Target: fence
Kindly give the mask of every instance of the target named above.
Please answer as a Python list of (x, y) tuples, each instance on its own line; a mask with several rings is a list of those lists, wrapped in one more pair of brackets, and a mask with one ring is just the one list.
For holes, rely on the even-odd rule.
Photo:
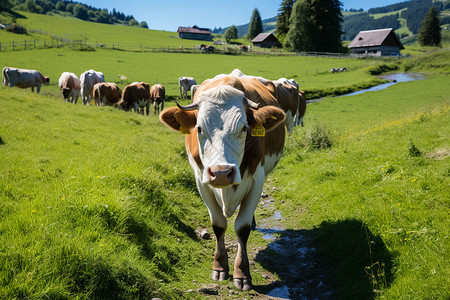
[(88, 43), (85, 35), (75, 35), (63, 37), (55, 36), (41, 31), (33, 30), (33, 32), (39, 33), (48, 36), (48, 38), (7, 42), (0, 42), (0, 52), (13, 51), (19, 51), (35, 49), (56, 48), (66, 47), (83, 50), (88, 50), (98, 48), (111, 49), (140, 52), (152, 52), (159, 53), (163, 52), (170, 53), (198, 53), (213, 54), (236, 55), (254, 55), (287, 56), (307, 56), (337, 58), (364, 58), (368, 56), (361, 56), (345, 53), (317, 52), (290, 52), (274, 49), (251, 47), (250, 49), (237, 46), (227, 46), (220, 48), (215, 48), (211, 52), (210, 48), (202, 49), (199, 47), (187, 48), (182, 46), (178, 47), (162, 46), (157, 47), (144, 44), (130, 43), (104, 43), (96, 41), (95, 43)]

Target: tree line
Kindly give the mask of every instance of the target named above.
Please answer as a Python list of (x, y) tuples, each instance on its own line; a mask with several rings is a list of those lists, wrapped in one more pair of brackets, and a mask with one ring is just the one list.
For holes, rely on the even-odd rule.
[(15, 10), (28, 11), (33, 13), (44, 14), (55, 12), (72, 16), (86, 21), (110, 24), (116, 24), (116, 23), (133, 26), (139, 26), (143, 28), (148, 28), (148, 24), (144, 21), (139, 23), (132, 15), (127, 15), (114, 9), (110, 12), (106, 9), (101, 9), (97, 8), (77, 2), (61, 0), (0, 0), (0, 10)]

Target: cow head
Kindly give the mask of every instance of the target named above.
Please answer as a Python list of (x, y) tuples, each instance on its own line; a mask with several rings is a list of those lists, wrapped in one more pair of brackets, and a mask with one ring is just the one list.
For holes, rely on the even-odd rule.
[(267, 106), (257, 109), (258, 104), (246, 98), (242, 92), (230, 86), (225, 85), (212, 88), (199, 94), (195, 103), (187, 106), (181, 106), (165, 109), (160, 116), (160, 120), (172, 129), (188, 134), (197, 141), (198, 151), (191, 149), (191, 153), (198, 153), (202, 168), (202, 176), (201, 180), (203, 184), (208, 184), (214, 187), (223, 188), (240, 184), (241, 180), (240, 168), (244, 155), (246, 144), (246, 139), (257, 138), (250, 136), (251, 129), (262, 125), (268, 132), (285, 119), (282, 109), (272, 106)]
[(64, 87), (66, 88), (62, 88), (61, 92), (62, 92), (64, 99), (67, 99), (69, 97), (70, 89), (71, 88)]
[(44, 78), (44, 82), (42, 82), (46, 85), (49, 85), (50, 81), (50, 77), (46, 76)]

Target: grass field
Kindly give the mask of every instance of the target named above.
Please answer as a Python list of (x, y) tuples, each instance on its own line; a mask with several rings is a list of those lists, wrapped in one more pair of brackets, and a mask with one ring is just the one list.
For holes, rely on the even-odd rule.
[[(374, 80), (367, 70), (379, 63), (395, 64), (402, 70), (426, 73), (426, 80), (397, 84), (385, 90), (348, 97), (328, 98), (308, 105), (304, 128), (298, 127), (287, 141), (281, 162), (270, 176), (266, 186), (276, 200), (275, 205), (283, 217), (283, 228), (293, 232), (304, 232), (313, 237), (315, 246), (328, 271), (333, 290), (333, 299), (450, 299), (450, 217), (449, 181), (450, 127), (450, 50), (419, 49), (417, 57), (396, 62), (295, 57), (243, 57), (191, 54), (140, 53), (106, 50), (87, 52), (64, 49), (38, 50), (0, 53), (1, 64), (38, 69), (52, 78), (52, 84), (42, 88), (40, 95), (16, 88), (0, 87), (0, 259), (0, 299), (176, 299), (205, 298), (196, 289), (211, 282), (210, 273), (215, 241), (198, 239), (195, 230), (206, 228), (211, 232), (208, 213), (199, 195), (185, 154), (183, 137), (163, 126), (156, 117), (124, 112), (111, 108), (67, 104), (59, 97), (56, 82), (63, 70), (79, 73), (91, 68), (103, 71), (107, 81), (117, 81), (118, 74), (127, 75), (127, 81), (145, 81), (164, 84), (171, 95), (177, 95), (177, 76), (189, 75), (201, 80), (239, 68), (246, 73), (272, 78), (295, 77), (305, 90), (342, 88)], [(267, 288), (272, 283), (262, 273), (270, 270), (258, 260), (251, 267), (254, 285)], [(271, 243), (254, 231), (249, 240), (249, 255)], [(234, 290), (234, 299), (251, 298), (253, 293)], [(346, 66), (350, 71), (331, 75), (328, 68)], [(318, 150), (313, 147), (319, 137), (331, 147)], [(258, 207), (256, 216), (258, 221), (267, 214), (266, 208)], [(219, 283), (227, 291), (233, 287), (232, 280)], [(232, 226), (228, 226), (227, 239), (235, 239)]]
[[(80, 51), (69, 49), (44, 49), (35, 51), (7, 52), (1, 53), (2, 61), (8, 62), (8, 66), (40, 70), (45, 75), (51, 77), (51, 86), (42, 88), (43, 92), (58, 93), (57, 81), (62, 72), (69, 71), (79, 75), (83, 72), (92, 68), (105, 74), (105, 80), (115, 82), (122, 88), (127, 84), (136, 81), (144, 81), (152, 84), (159, 83), (163, 84), (166, 88), (168, 95), (179, 95), (178, 80), (179, 76), (192, 76), (199, 82), (221, 73), (229, 73), (237, 67), (247, 74), (256, 74), (269, 78), (276, 78), (284, 77), (296, 79), (302, 88), (307, 89), (332, 88), (333, 87), (350, 86), (356, 83), (371, 83), (378, 80), (366, 72), (368, 68), (380, 62), (376, 60), (363, 60), (328, 58), (304, 57), (238, 56), (198, 54), (148, 53), (139, 53), (100, 49), (93, 51)], [(349, 72), (331, 74), (330, 69), (337, 67), (346, 67)], [(119, 74), (125, 75), (128, 79), (122, 83), (119, 79)]]

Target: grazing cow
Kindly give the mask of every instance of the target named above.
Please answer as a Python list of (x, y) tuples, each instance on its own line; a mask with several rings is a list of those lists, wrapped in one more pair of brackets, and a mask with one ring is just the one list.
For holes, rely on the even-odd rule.
[(191, 98), (193, 101), (196, 92), (198, 88), (200, 85), (192, 85), (190, 89), (191, 91)]
[(279, 125), (284, 122), (285, 114), (267, 88), (255, 78), (242, 78), (231, 76), (223, 76), (203, 82), (195, 95), (194, 101), (191, 105), (168, 108), (161, 113), (160, 120), (169, 127), (186, 135), (186, 148), (190, 164), (194, 172), (199, 192), (209, 211), (211, 222), (216, 238), (216, 247), (212, 272), (212, 280), (226, 280), (229, 270), (228, 258), (224, 239), (228, 220), (240, 206), (235, 222), (235, 229), (239, 244), (233, 272), (234, 283), (237, 288), (248, 291), (252, 286), (247, 249), (247, 241), (251, 231), (252, 218), (260, 198), (266, 174), (274, 168), (281, 156), (285, 138), (285, 128)]
[(161, 106), (161, 112), (164, 108), (165, 94), (165, 89), (163, 85), (159, 84), (156, 84), (150, 87), (150, 99), (154, 106), (154, 113), (155, 115), (158, 111), (158, 115), (160, 111), (160, 104)]
[(187, 99), (187, 93), (191, 88), (192, 85), (196, 85), (197, 84), (194, 78), (190, 77), (180, 77), (178, 81), (179, 85), (180, 93), (182, 99)]
[(115, 106), (120, 101), (121, 97), (121, 91), (119, 87), (114, 83), (106, 82), (99, 82), (94, 85), (93, 90), (93, 97), (95, 100), (96, 105), (100, 105)]
[(141, 114), (144, 114), (144, 108), (146, 108), (146, 114), (149, 115), (150, 99), (150, 88), (149, 84), (144, 82), (140, 82), (126, 86), (123, 91), (121, 100), (118, 104), (118, 107), (123, 110), (128, 111), (133, 107), (134, 111), (137, 113), (141, 112)]
[(81, 87), (81, 95), (83, 102), (83, 104), (87, 105), (90, 101), (90, 97), (92, 96), (93, 92), (93, 88), (96, 83), (100, 82), (104, 82), (104, 76), (102, 72), (98, 72), (94, 70), (90, 70), (86, 71), (80, 75)]
[(76, 104), (77, 100), (80, 95), (81, 85), (80, 81), (77, 76), (73, 73), (67, 72), (63, 72), (60, 77), (59, 80), (59, 87), (61, 92), (63, 96), (66, 101), (71, 103)]
[(50, 79), (46, 76), (44, 77), (39, 71), (35, 70), (22, 69), (10, 67), (5, 67), (2, 71), (3, 81), (3, 85), (7, 86), (12, 87), (16, 86), (20, 88), (27, 88), (31, 87), (31, 91), (34, 92), (34, 87), (36, 87), (37, 94), (38, 92), (39, 94), (42, 83), (48, 85)]

